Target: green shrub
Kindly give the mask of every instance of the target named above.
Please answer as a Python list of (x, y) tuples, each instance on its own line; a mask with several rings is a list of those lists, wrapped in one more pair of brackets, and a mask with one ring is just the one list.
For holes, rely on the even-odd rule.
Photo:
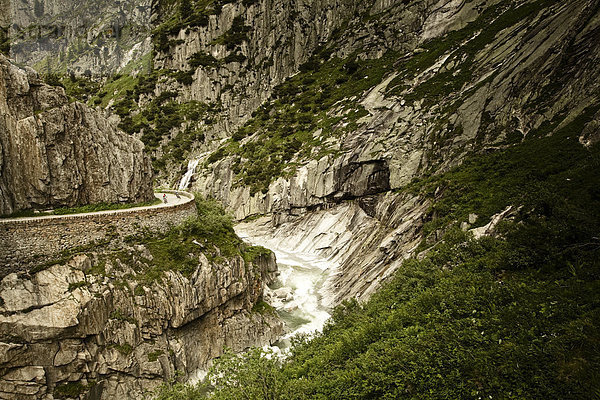
[(68, 382), (68, 383), (57, 385), (54, 391), (54, 396), (57, 398), (78, 398), (82, 394), (86, 392), (89, 388), (88, 386), (83, 384), (79, 382)]
[(231, 53), (224, 58), (224, 62), (227, 63), (237, 62), (238, 63), (243, 63), (247, 59), (245, 55), (239, 54)]
[(213, 56), (202, 51), (199, 51), (188, 58), (188, 62), (193, 71), (194, 70), (201, 66), (206, 67), (215, 67), (219, 65), (219, 61)]
[(54, 73), (48, 73), (44, 75), (44, 80), (48, 85), (55, 86), (63, 87), (64, 89), (64, 85), (62, 82), (62, 76), (58, 74)]
[(245, 25), (244, 17), (241, 15), (237, 15), (234, 19), (232, 23), (232, 27), (216, 40), (216, 43), (223, 44), (228, 48), (226, 49), (233, 50), (237, 46), (241, 45), (243, 42), (248, 40), (247, 33), (251, 31), (250, 27)]
[(149, 362), (153, 362), (157, 361), (160, 355), (164, 354), (165, 353), (161, 350), (158, 350), (148, 353), (148, 360)]
[(187, 71), (178, 71), (174, 76), (177, 82), (188, 86), (192, 84), (193, 82), (193, 78), (194, 70), (189, 70)]
[(10, 54), (10, 43), (9, 28), (5, 27), (0, 27), (0, 53), (3, 54), (8, 57)]

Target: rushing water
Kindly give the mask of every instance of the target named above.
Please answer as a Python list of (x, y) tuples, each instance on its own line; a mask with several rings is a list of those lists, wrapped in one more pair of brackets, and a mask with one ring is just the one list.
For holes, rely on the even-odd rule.
[[(284, 357), (290, 344), (290, 338), (297, 334), (310, 334), (321, 330), (330, 315), (325, 299), (329, 296), (325, 289), (325, 282), (331, 273), (333, 268), (331, 262), (316, 255), (295, 251), (285, 247), (282, 242), (270, 237), (266, 237), (246, 229), (241, 229), (237, 226), (236, 233), (245, 241), (253, 245), (260, 245), (273, 251), (277, 258), (279, 275), (273, 285), (265, 289), (265, 300), (274, 307), (281, 318), (286, 323), (287, 333), (273, 346), (264, 346), (271, 349), (276, 354)], [(200, 369), (189, 377), (188, 382), (193, 384), (203, 379), (206, 375), (207, 371)]]
[(236, 233), (247, 242), (268, 248), (276, 254), (279, 271), (279, 275), (275, 283), (265, 290), (265, 300), (276, 309), (288, 328), (288, 332), (278, 343), (279, 349), (283, 350), (289, 346), (289, 339), (293, 336), (300, 333), (309, 334), (322, 329), (326, 321), (330, 316), (325, 300), (328, 295), (325, 290), (325, 282), (332, 270), (331, 262), (313, 254), (303, 253), (284, 248), (280, 242), (273, 238), (267, 238), (259, 236), (253, 236), (251, 231), (237, 229)]
[(189, 160), (188, 163), (188, 168), (186, 172), (183, 176), (178, 187), (178, 190), (186, 190), (192, 177), (199, 162), (199, 158), (194, 160)]

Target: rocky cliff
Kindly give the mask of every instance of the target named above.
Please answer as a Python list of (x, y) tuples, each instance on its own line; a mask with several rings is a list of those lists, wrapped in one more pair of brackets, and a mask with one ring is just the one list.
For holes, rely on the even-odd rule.
[[(130, 84), (125, 76), (108, 86), (110, 92), (95, 100), (103, 105), (113, 106), (122, 119), (122, 127), (145, 141), (165, 184), (174, 185), (185, 170), (183, 157), (200, 159), (191, 188), (221, 200), (239, 219), (258, 214), (270, 214), (275, 225), (293, 221), (316, 210), (352, 210), (343, 219), (368, 219), (379, 227), (370, 245), (378, 267), (372, 270), (353, 257), (344, 257), (355, 266), (347, 268), (336, 285), (349, 287), (342, 297), (370, 292), (374, 289), (351, 289), (350, 281), (359, 281), (363, 270), (382, 277), (394, 270), (393, 260), (408, 256), (412, 245), (422, 239), (419, 227), (433, 216), (424, 199), (408, 196), (403, 190), (414, 180), (457, 167), (468, 155), (486, 154), (514, 146), (533, 136), (551, 135), (598, 102), (598, 1), (580, 0), (565, 4), (551, 0), (523, 1), (442, 1), (296, 2), (277, 5), (269, 1), (154, 2), (155, 25), (153, 36), (155, 69), (151, 76), (138, 80), (123, 101), (112, 97), (113, 86)], [(392, 240), (400, 247), (380, 254), (380, 241), (403, 226), (405, 220), (412, 220), (409, 236), (398, 235)], [(597, 123), (589, 119), (579, 139), (588, 145), (596, 140)]]
[[(353, 18), (337, 43), (336, 52), (311, 70), (303, 72), (278, 90), (248, 125), (247, 139), (228, 142), (219, 156), (209, 159), (210, 167), (200, 174), (197, 187), (224, 200), (240, 219), (250, 215), (309, 207), (401, 188), (413, 179), (458, 164), (465, 154), (505, 147), (549, 123), (554, 130), (562, 122), (571, 120), (586, 107), (595, 103), (599, 92), (595, 66), (598, 60), (598, 3), (593, 1), (576, 1), (568, 5), (550, 1), (527, 2), (520, 4), (505, 2), (434, 2), (414, 4), (375, 4), (363, 18), (369, 20), (361, 27)], [(335, 56), (355, 52), (357, 76), (341, 76), (335, 85), (346, 90), (344, 78), (357, 86), (371, 74), (379, 76), (352, 97), (326, 107), (327, 117), (336, 119), (327, 136), (323, 120), (308, 123), (284, 119), (296, 110), (294, 102), (305, 102), (310, 86), (301, 79), (315, 78)], [(282, 142), (302, 139), (298, 131), (307, 130), (311, 139), (301, 146), (310, 150), (307, 154), (294, 147), (283, 147), (293, 165), (259, 177), (261, 185), (252, 190), (248, 176), (253, 173), (251, 149), (266, 139), (276, 152), (279, 145), (268, 138), (268, 131)], [(279, 127), (257, 123), (258, 117), (279, 119), (291, 128), (290, 133), (278, 132)], [(403, 33), (399, 35), (395, 21), (404, 21)], [(270, 159), (261, 159), (261, 168), (271, 168)], [(381, 65), (359, 62), (374, 57)], [(369, 33), (377, 28), (383, 29), (374, 39)], [(319, 149), (333, 154), (321, 157)], [(319, 112), (309, 102), (307, 109)], [(405, 20), (411, 16), (415, 18), (412, 24)], [(278, 174), (292, 176), (279, 179)]]
[(143, 245), (121, 247), (118, 253), (102, 251), (83, 254), (30, 275), (10, 274), (0, 282), (1, 313), (0, 328), (0, 397), (26, 399), (79, 398), (106, 399), (138, 399), (148, 395), (154, 388), (165, 380), (193, 376), (198, 369), (206, 369), (212, 359), (220, 355), (225, 346), (239, 352), (251, 346), (273, 343), (282, 333), (283, 325), (273, 313), (255, 306), (262, 296), (264, 282), (269, 281), (277, 267), (273, 255), (260, 255), (246, 262), (241, 256), (210, 261), (203, 254), (199, 255), (191, 272), (183, 273), (175, 271), (155, 272), (153, 252)]
[(12, 64), (4, 57), (0, 56), (0, 214), (6, 214), (25, 209), (78, 205), (103, 202), (139, 202), (153, 199), (152, 181), (153, 174), (148, 156), (144, 154), (144, 144), (121, 132), (99, 112), (77, 102), (70, 103), (62, 88), (49, 86), (42, 82), (36, 72), (30, 68), (21, 69)]
[[(312, 73), (321, 64), (342, 69), (347, 60), (382, 59), (387, 52), (394, 52), (392, 62), (383, 73), (391, 75), (394, 68), (392, 64), (405, 58), (424, 41), (440, 36), (449, 30), (461, 28), (468, 22), (476, 18), (486, 4), (455, 2), (390, 2), (370, 1), (361, 3), (344, 1), (327, 2), (309, 1), (275, 4), (269, 1), (223, 1), (219, 2), (192, 2), (192, 16), (182, 18), (180, 9), (167, 2), (158, 2), (157, 13), (159, 24), (154, 36), (156, 48), (155, 67), (168, 71), (177, 71), (172, 77), (160, 79), (156, 89), (158, 93), (178, 93), (178, 101), (194, 101), (218, 104), (218, 112), (210, 117), (211, 123), (199, 127), (203, 132), (203, 142), (192, 144), (192, 156), (214, 149), (218, 141), (236, 134), (239, 127), (255, 116), (259, 104), (270, 108), (282, 94), (276, 87), (299, 72), (307, 80), (297, 79), (294, 83), (295, 89), (280, 88), (295, 96), (304, 85), (316, 87), (316, 94), (325, 97), (339, 84), (335, 71), (321, 76)], [(345, 77), (347, 89), (342, 97), (354, 104), (367, 88), (372, 88), (382, 79), (382, 71), (375, 71), (370, 80), (355, 85)], [(310, 105), (303, 101), (294, 112), (316, 112), (319, 108), (310, 109)], [(314, 126), (311, 130), (316, 140), (322, 142), (329, 139)], [(320, 110), (330, 110), (330, 114), (349, 111), (348, 106), (341, 110), (331, 110), (332, 102), (323, 106)], [(180, 160), (176, 158), (163, 172), (177, 171)], [(231, 179), (218, 176), (213, 179), (226, 186)], [(255, 132), (254, 126), (249, 126), (242, 137)], [(263, 120), (272, 118), (275, 113), (271, 110), (270, 115), (261, 116)], [(299, 142), (315, 141), (306, 137)], [(297, 149), (282, 150), (293, 154)], [(232, 198), (239, 198), (237, 192)], [(372, 108), (379, 107), (373, 102)]]
[(82, 2), (73, 1), (19, 0), (8, 0), (3, 2), (3, 17), (0, 21), (0, 26), (6, 29), (10, 45), (10, 57), (18, 63), (34, 66), (40, 71), (58, 73), (72, 73), (79, 76), (84, 75), (98, 78), (106, 77), (118, 72), (133, 61), (137, 69), (142, 67), (140, 60), (144, 55), (148, 55), (151, 49), (150, 35), (151, 7), (150, 1), (120, 1), (116, 2), (104, 1)]
[[(157, 35), (157, 55), (155, 59), (155, 67), (190, 72), (193, 78), (189, 85), (180, 84), (178, 88), (182, 99), (206, 102), (220, 102), (223, 107), (223, 118), (227, 121), (220, 128), (226, 130), (220, 134), (231, 134), (238, 125), (249, 118), (251, 113), (268, 97), (272, 88), (296, 72), (301, 64), (306, 62), (316, 47), (330, 38), (333, 32), (351, 16), (364, 10), (364, 5), (353, 1), (341, 0), (324, 2), (311, 0), (295, 2), (256, 1), (252, 2), (234, 1), (222, 1), (222, 6), (211, 5), (194, 9), (195, 13), (209, 15), (204, 23), (184, 22), (173, 28), (173, 14), (178, 12), (165, 5), (156, 10), (162, 22)], [(193, 63), (198, 54), (207, 54), (206, 62)], [(161, 35), (167, 36), (166, 43)]]

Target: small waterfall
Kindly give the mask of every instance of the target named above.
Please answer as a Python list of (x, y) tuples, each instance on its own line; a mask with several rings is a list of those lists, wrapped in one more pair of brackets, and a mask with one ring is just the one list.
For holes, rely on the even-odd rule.
[(196, 160), (189, 160), (188, 165), (188, 169), (187, 171), (182, 178), (178, 187), (178, 190), (186, 190), (193, 175), (198, 164), (200, 160), (198, 159), (194, 159)]

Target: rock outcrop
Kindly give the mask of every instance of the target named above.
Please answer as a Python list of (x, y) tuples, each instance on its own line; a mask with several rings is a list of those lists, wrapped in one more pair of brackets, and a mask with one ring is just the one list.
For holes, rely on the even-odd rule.
[(128, 259), (127, 263), (96, 253), (76, 256), (66, 263), (55, 265), (29, 276), (12, 274), (0, 281), (0, 338), (0, 397), (26, 399), (79, 398), (110, 399), (139, 399), (147, 395), (162, 382), (176, 377), (175, 371), (191, 377), (199, 369), (207, 369), (211, 359), (220, 356), (225, 346), (239, 352), (251, 346), (273, 343), (282, 333), (283, 325), (274, 313), (253, 311), (253, 307), (262, 296), (263, 286), (271, 277), (276, 268), (274, 257), (259, 256), (254, 262), (246, 261), (239, 256), (212, 262), (201, 254), (194, 272), (189, 277), (167, 270), (161, 278), (151, 280), (145, 274), (150, 268), (147, 264), (152, 255), (142, 244), (123, 249)]
[(142, 142), (121, 132), (99, 112), (77, 102), (70, 103), (62, 88), (46, 85), (32, 68), (19, 69), (0, 54), (0, 214), (7, 214), (24, 209), (79, 205), (103, 202), (139, 202), (153, 199), (152, 183), (153, 175), (149, 157), (144, 154), (144, 146)]

